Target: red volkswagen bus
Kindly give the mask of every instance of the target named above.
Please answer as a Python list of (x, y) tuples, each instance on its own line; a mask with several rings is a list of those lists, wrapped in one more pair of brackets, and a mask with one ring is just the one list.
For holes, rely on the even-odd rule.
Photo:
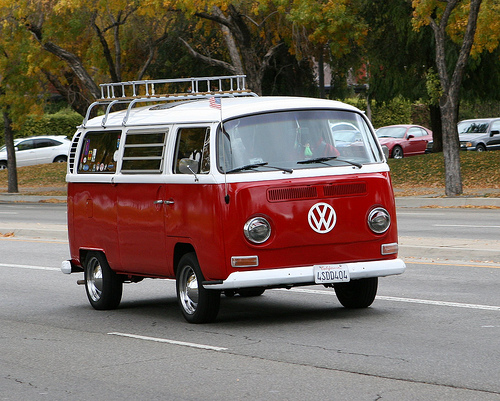
[[(123, 284), (149, 278), (175, 279), (180, 310), (188, 322), (197, 323), (213, 321), (218, 313), (221, 295), (256, 296), (271, 288), (285, 288), (317, 284), (333, 288), (340, 303), (347, 308), (364, 308), (371, 305), (377, 293), (378, 277), (404, 273), (405, 265), (399, 257), (395, 205), (388, 165), (369, 121), (358, 109), (342, 103), (323, 99), (283, 97), (258, 97), (244, 89), (244, 76), (231, 76), (101, 84), (103, 97), (90, 107), (86, 117), (74, 136), (68, 162), (68, 230), (71, 260), (62, 263), (63, 273), (84, 272), (84, 283), (89, 301), (95, 309), (115, 309), (121, 301)], [(100, 106), (105, 109), (98, 117), (90, 118)], [(173, 86), (183, 88), (172, 94)]]

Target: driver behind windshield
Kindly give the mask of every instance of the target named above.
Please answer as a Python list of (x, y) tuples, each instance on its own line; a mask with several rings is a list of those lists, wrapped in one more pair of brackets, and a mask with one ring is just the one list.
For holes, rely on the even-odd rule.
[(340, 155), (339, 151), (330, 143), (326, 142), (323, 136), (320, 131), (303, 128), (301, 129), (302, 133), (302, 142), (304, 149), (304, 154), (303, 154), (306, 159), (312, 158), (325, 157), (336, 157)]

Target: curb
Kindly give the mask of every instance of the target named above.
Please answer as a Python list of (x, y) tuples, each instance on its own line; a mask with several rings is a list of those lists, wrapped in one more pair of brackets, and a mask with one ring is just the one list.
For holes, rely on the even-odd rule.
[(403, 208), (436, 207), (465, 207), (469, 206), (474, 207), (491, 207), (493, 208), (500, 207), (500, 198), (489, 198), (467, 197), (446, 197), (440, 198), (418, 197), (396, 197), (396, 207)]

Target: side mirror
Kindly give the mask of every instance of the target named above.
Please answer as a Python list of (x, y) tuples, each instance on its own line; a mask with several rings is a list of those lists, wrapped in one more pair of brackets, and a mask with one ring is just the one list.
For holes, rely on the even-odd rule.
[(408, 135), (407, 139), (409, 140), (414, 138), (414, 135), (410, 134), (411, 135)]
[(197, 175), (196, 171), (197, 172), (199, 168), (199, 162), (188, 158), (184, 158), (179, 161), (179, 171), (183, 174), (191, 174), (195, 176), (195, 180), (198, 181)]
[(500, 133), (500, 131), (496, 130), (492, 130), (494, 131), (491, 131), (490, 136), (499, 135)]

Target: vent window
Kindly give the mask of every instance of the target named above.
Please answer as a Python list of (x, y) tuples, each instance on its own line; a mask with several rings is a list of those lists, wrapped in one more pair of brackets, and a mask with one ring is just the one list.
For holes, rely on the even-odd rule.
[(165, 141), (167, 136), (168, 130), (160, 132), (129, 132), (126, 134), (121, 172), (125, 174), (143, 173), (160, 174), (163, 170), (163, 164), (165, 149)]

